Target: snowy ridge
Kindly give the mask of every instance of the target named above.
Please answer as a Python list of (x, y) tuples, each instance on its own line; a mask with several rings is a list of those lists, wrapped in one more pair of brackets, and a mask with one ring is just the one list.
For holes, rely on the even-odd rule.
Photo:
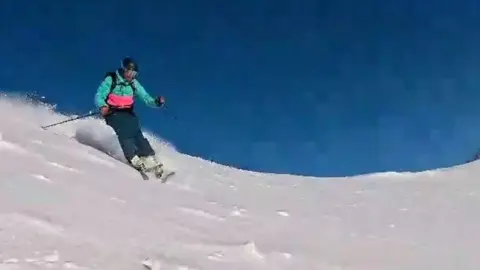
[(33, 269), (149, 269), (276, 270), (344, 269), (353, 270), (416, 269), (480, 269), (480, 258), (477, 254), (480, 246), (480, 185), (477, 176), (480, 170), (478, 163), (472, 163), (449, 169), (411, 174), (385, 173), (346, 178), (314, 178), (246, 172), (183, 155), (166, 142), (157, 139), (154, 145), (160, 156), (177, 169), (178, 175), (165, 184), (153, 181), (143, 181), (135, 171), (101, 151), (119, 156), (119, 148), (110, 129), (96, 118), (69, 123), (44, 132), (39, 126), (67, 118), (46, 108), (4, 98), (0, 103), (0, 157), (0, 270)]

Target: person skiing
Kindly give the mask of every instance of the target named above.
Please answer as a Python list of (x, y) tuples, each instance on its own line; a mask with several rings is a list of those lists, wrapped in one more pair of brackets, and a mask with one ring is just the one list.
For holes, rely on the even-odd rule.
[(125, 57), (121, 63), (121, 67), (114, 72), (108, 72), (98, 88), (95, 97), (95, 103), (106, 123), (114, 130), (126, 160), (135, 168), (142, 171), (149, 171), (154, 170), (156, 174), (161, 175), (163, 165), (157, 159), (149, 141), (145, 138), (141, 130), (139, 121), (134, 111), (134, 99), (138, 98), (151, 107), (160, 107), (164, 105), (165, 99), (161, 96), (154, 98), (148, 93), (136, 78), (139, 69), (137, 63), (131, 57)]

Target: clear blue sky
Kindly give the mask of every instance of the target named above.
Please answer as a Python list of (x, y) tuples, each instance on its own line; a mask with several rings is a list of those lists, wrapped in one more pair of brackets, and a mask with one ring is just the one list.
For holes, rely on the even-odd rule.
[[(420, 170), (461, 163), (472, 156), (480, 145), (480, 11), (480, 1), (335, 0), (325, 1), (246, 0), (240, 1), (211, 0), (197, 1), (131, 1), (119, 0), (51, 1), (1, 0), (0, 5), (0, 88), (19, 91), (34, 90), (46, 96), (64, 110), (81, 113), (92, 109), (95, 91), (106, 71), (117, 68), (121, 59), (127, 55), (135, 57), (140, 65), (140, 80), (149, 92), (166, 96), (171, 112), (153, 110), (141, 105), (138, 111), (144, 126), (170, 141), (182, 152), (232, 166), (260, 171), (322, 176), (337, 176), (388, 170)], [(170, 113), (174, 113), (179, 120), (172, 119)]]

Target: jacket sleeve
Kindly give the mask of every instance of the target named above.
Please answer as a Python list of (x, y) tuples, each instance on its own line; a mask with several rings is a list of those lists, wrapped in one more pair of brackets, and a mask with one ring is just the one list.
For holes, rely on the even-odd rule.
[(136, 96), (142, 100), (146, 105), (153, 107), (158, 107), (155, 98), (152, 97), (145, 89), (141, 84), (141, 83), (136, 80), (134, 80), (134, 82), (136, 90)]
[(110, 89), (112, 82), (112, 78), (109, 76), (107, 76), (102, 82), (98, 88), (95, 97), (95, 105), (99, 108), (104, 106), (108, 106), (105, 101), (110, 91)]

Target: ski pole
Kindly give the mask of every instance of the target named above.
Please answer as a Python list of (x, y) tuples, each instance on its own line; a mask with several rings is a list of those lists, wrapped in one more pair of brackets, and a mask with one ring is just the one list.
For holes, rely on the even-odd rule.
[(173, 120), (178, 121), (178, 117), (169, 109), (168, 108), (167, 106), (163, 105), (162, 106), (162, 107), (169, 115)]
[(98, 112), (94, 111), (95, 112), (90, 112), (87, 114), (86, 114), (72, 118), (59, 122), (51, 124), (46, 126), (42, 126), (43, 129), (46, 129), (50, 127), (62, 124), (73, 121), (84, 118), (98, 114)]

